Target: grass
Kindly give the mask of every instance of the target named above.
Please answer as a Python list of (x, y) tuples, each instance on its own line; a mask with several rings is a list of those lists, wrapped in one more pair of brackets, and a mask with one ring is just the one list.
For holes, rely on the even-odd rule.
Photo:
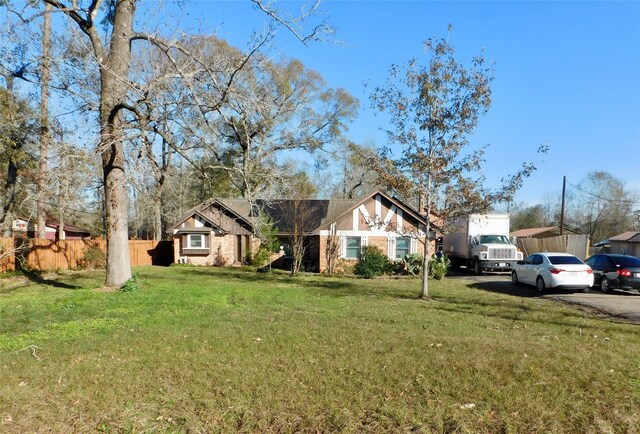
[(256, 273), (248, 270), (184, 267), (137, 267), (136, 286), (129, 292), (97, 292), (104, 278), (100, 272), (77, 272), (26, 282), (0, 281), (0, 420), (0, 432), (404, 432), (517, 433), (550, 432), (603, 433), (640, 431), (640, 330), (638, 326), (600, 317), (544, 299), (483, 290), (459, 279), (431, 282), (432, 301), (417, 301), (418, 279), (369, 280)]

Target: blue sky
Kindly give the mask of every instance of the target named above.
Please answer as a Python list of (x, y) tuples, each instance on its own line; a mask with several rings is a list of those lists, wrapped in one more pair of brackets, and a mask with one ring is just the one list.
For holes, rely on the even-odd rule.
[[(308, 67), (321, 72), (330, 87), (344, 87), (361, 100), (361, 114), (348, 133), (358, 143), (384, 144), (386, 138), (379, 130), (382, 119), (373, 115), (364, 83), (381, 84), (385, 79), (390, 65), (423, 56), (423, 42), (431, 36), (446, 37), (449, 23), (454, 27), (449, 37), (459, 59), (466, 63), (483, 49), (485, 57), (495, 63), (495, 79), (492, 86), (493, 103), (489, 113), (480, 120), (478, 129), (471, 139), (473, 145), (490, 145), (486, 158), (485, 171), (488, 187), (495, 185), (501, 177), (517, 170), (522, 161), (535, 159), (535, 151), (539, 144), (549, 144), (550, 150), (543, 160), (537, 159), (539, 169), (516, 196), (516, 202), (536, 203), (560, 191), (563, 175), (575, 185), (590, 171), (604, 170), (623, 180), (631, 188), (640, 190), (640, 8), (640, 2), (443, 2), (409, 1), (327, 1), (323, 7), (330, 24), (338, 30), (334, 37), (341, 44), (315, 43), (305, 46), (283, 33), (280, 43), (270, 52), (274, 57), (280, 54), (298, 58)], [(265, 17), (247, 1), (188, 1), (183, 4), (178, 26), (187, 29), (197, 26), (204, 30), (213, 31), (241, 48), (246, 43), (252, 29), (264, 25)], [(295, 11), (300, 2), (282, 2), (284, 8)]]

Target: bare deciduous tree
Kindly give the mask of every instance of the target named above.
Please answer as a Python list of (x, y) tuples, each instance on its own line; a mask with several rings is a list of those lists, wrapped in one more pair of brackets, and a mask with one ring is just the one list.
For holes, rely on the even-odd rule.
[(40, 138), (38, 184), (38, 191), (37, 214), (38, 238), (46, 239), (46, 214), (47, 208), (46, 181), (48, 173), (48, 154), (50, 137), (49, 128), (49, 109), (48, 105), (50, 68), (51, 15), (51, 4), (45, 3), (43, 18), (44, 18), (42, 39), (42, 55), (40, 60), (41, 68), (40, 101)]
[(579, 228), (582, 232), (591, 236), (596, 242), (629, 230), (633, 225), (633, 211), (640, 203), (640, 193), (629, 190), (624, 183), (609, 173), (602, 171), (595, 171), (589, 173), (578, 185), (574, 186), (580, 199), (575, 218), (580, 222)]
[[(33, 184), (35, 171), (33, 160), (36, 138), (33, 132), (37, 130), (37, 121), (33, 112), (23, 99), (18, 98), (11, 90), (0, 89), (0, 234), (4, 237), (10, 237), (12, 222), (21, 206), (27, 199), (34, 195), (26, 187)], [(7, 81), (11, 83), (12, 78), (8, 76)], [(8, 89), (12, 89), (10, 83)]]
[(329, 235), (327, 236), (325, 250), (324, 252), (327, 265), (327, 271), (329, 274), (333, 274), (337, 271), (337, 267), (341, 253), (342, 245), (341, 246), (340, 236), (337, 230), (337, 226), (335, 223), (330, 226)]

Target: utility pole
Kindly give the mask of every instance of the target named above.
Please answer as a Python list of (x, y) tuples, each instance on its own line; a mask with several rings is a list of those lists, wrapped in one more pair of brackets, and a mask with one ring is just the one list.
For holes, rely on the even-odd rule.
[(566, 176), (563, 176), (563, 181), (562, 196), (561, 205), (560, 226), (560, 235), (563, 235), (564, 224), (565, 204), (566, 179)]

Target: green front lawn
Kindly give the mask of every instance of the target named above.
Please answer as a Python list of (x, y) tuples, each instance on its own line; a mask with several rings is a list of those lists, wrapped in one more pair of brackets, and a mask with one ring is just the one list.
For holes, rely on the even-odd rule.
[(598, 317), (548, 300), (486, 291), (458, 279), (432, 282), (433, 301), (417, 301), (418, 279), (370, 280), (256, 273), (250, 270), (185, 267), (137, 267), (142, 288), (128, 293), (98, 291), (104, 276), (99, 272), (75, 272), (37, 282), (0, 281), (0, 432), (326, 432), (537, 432), (638, 432), (640, 428), (640, 326)]

